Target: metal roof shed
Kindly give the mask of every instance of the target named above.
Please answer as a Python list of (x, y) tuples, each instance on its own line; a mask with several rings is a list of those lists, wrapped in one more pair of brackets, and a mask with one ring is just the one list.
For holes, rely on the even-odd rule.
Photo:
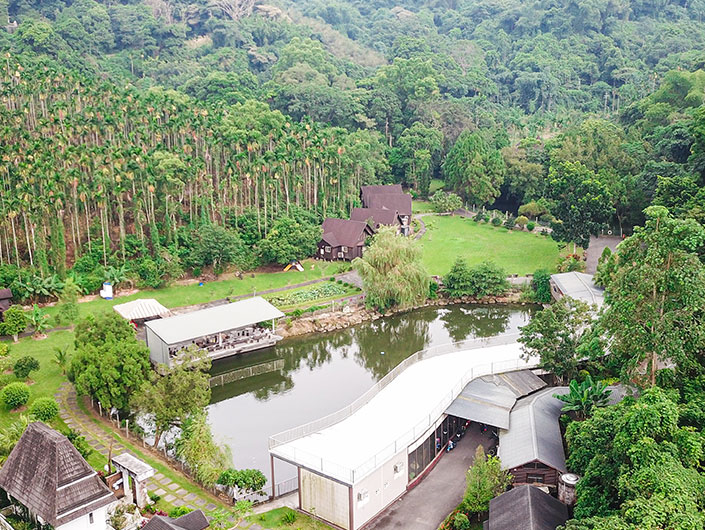
[(552, 293), (556, 299), (566, 296), (583, 301), (589, 304), (594, 304), (601, 308), (604, 301), (604, 289), (597, 286), (594, 282), (593, 275), (573, 271), (551, 275)]
[(145, 323), (147, 344), (154, 362), (169, 363), (168, 348), (187, 344), (200, 338), (243, 328), (267, 321), (273, 321), (284, 316), (280, 310), (261, 297), (254, 297), (248, 299), (183, 314), (164, 319), (150, 321)]
[(505, 429), (510, 428), (510, 413), (518, 398), (531, 393), (544, 387), (546, 383), (528, 369), (504, 374), (486, 376), (471, 381), (460, 394), (446, 410), (447, 414)]
[(538, 461), (562, 473), (566, 472), (565, 456), (560, 428), (558, 420), (564, 403), (553, 396), (553, 394), (568, 394), (568, 387), (552, 387), (543, 390), (534, 395), (518, 400), (510, 415), (510, 430), (500, 430), (499, 448), (498, 453), (503, 469), (513, 469), (528, 463)]

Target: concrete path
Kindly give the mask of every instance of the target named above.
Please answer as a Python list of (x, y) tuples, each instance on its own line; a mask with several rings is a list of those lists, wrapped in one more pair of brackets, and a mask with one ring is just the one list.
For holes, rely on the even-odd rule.
[(595, 274), (599, 258), (600, 258), (605, 247), (609, 247), (613, 253), (622, 239), (617, 236), (601, 236), (599, 237), (591, 236), (589, 246), (586, 252), (586, 272), (589, 274)]
[(449, 453), (444, 453), (438, 463), (421, 482), (392, 505), (368, 526), (364, 530), (386, 530), (390, 529), (409, 530), (436, 530), (447, 516), (461, 503), (465, 488), (465, 473), (472, 463), (477, 446), (482, 445), (486, 448), (493, 444), (492, 439), (488, 434), (481, 434), (478, 424), (472, 424), (455, 449)]

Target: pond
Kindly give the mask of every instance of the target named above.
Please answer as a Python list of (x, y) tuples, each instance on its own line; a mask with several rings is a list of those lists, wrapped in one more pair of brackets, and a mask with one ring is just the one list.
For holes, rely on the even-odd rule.
[[(282, 340), (274, 347), (216, 362), (211, 370), (214, 375), (255, 366), (275, 370), (239, 380), (213, 389), (208, 415), (216, 439), (231, 448), (235, 467), (260, 469), (269, 478), (268, 436), (311, 421), (343, 408), (358, 397), (403, 360), (418, 350), (472, 338), (517, 332), (519, 327), (527, 323), (534, 309), (526, 307), (457, 305), (425, 308), (369, 322), (343, 330)], [(294, 467), (277, 462), (276, 483), (295, 477)]]

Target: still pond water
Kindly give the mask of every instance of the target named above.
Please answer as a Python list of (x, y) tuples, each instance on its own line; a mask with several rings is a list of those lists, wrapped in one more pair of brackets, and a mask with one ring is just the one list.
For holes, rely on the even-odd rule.
[[(274, 347), (214, 363), (212, 374), (218, 374), (278, 360), (283, 361), (283, 369), (244, 379), (213, 389), (208, 415), (216, 439), (231, 448), (235, 467), (260, 469), (269, 478), (268, 436), (319, 418), (342, 408), (358, 397), (408, 356), (421, 349), (467, 339), (515, 332), (530, 319), (532, 309), (523, 307), (456, 305), (444, 307), (425, 308), (366, 323), (340, 331), (288, 339), (280, 342)], [(276, 483), (295, 477), (295, 468), (277, 462)]]

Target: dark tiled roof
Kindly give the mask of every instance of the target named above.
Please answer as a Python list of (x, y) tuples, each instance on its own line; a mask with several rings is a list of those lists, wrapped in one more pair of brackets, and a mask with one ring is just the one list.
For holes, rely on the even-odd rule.
[(381, 208), (395, 211), (402, 215), (410, 216), (412, 213), (412, 200), (410, 194), (372, 194), (369, 199), (369, 204), (365, 205), (372, 208)]
[(34, 514), (39, 516), (54, 527), (65, 524), (101, 507), (108, 505), (116, 500), (109, 488), (103, 483), (67, 438), (40, 422), (29, 424), (18, 443), (10, 454), (5, 464), (0, 470), (0, 487), (22, 503)]
[(209, 527), (209, 523), (203, 511), (196, 510), (187, 514), (175, 519), (163, 516), (154, 516), (143, 528), (143, 530), (203, 530)]
[(11, 299), (13, 295), (11, 289), (7, 288), (5, 289), (0, 289), (0, 300)]
[(391, 185), (370, 185), (361, 187), (361, 198), (364, 206), (370, 207), (367, 203), (370, 195), (375, 194), (402, 194), (403, 192), (402, 188), (400, 184), (395, 184)]
[(400, 224), (400, 222), (396, 211), (387, 209), (365, 208), (353, 208), (350, 218), (352, 220), (366, 222), (370, 219), (372, 219), (375, 225), (395, 225)]
[(323, 223), (323, 234), (322, 239), (333, 247), (342, 246), (352, 247), (364, 244), (366, 236), (368, 235), (370, 230), (365, 222), (331, 218), (326, 218)]
[(491, 500), (487, 530), (554, 530), (568, 520), (568, 510), (566, 505), (534, 486), (524, 485), (513, 489)]

